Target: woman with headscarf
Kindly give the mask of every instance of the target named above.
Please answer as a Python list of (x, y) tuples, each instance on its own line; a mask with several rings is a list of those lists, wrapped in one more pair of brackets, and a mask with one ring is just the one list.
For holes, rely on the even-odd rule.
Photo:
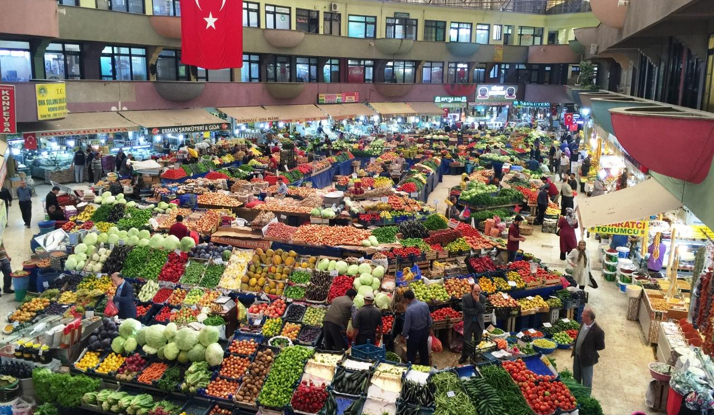
[(594, 183), (593, 188), (591, 192), (590, 197), (594, 197), (602, 195), (606, 193), (607, 192), (607, 188), (603, 180), (598, 177)]
[(560, 259), (565, 260), (567, 254), (577, 246), (577, 240), (575, 231), (578, 227), (578, 222), (574, 215), (574, 210), (571, 208), (567, 208), (565, 216), (561, 216), (558, 222), (557, 226), (559, 230), (560, 242)]
[(567, 259), (569, 266), (573, 268), (572, 276), (580, 288), (580, 289), (584, 291), (585, 285), (589, 283), (590, 265), (590, 259), (586, 247), (586, 242), (582, 239), (575, 248), (568, 254)]

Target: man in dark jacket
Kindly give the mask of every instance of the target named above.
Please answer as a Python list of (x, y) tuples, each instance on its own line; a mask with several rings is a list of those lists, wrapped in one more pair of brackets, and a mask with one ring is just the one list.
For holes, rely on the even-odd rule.
[(136, 306), (134, 302), (134, 297), (133, 286), (125, 280), (121, 274), (116, 272), (111, 275), (112, 283), (117, 287), (114, 296), (109, 296), (109, 301), (113, 301), (118, 311), (118, 317), (121, 319), (136, 318)]
[(581, 193), (585, 193), (585, 185), (586, 181), (583, 181), (583, 179), (587, 179), (588, 176), (591, 168), (591, 159), (589, 154), (583, 161), (581, 165), (581, 172), (580, 176), (581, 178), (580, 183), (581, 181), (580, 189)]
[(574, 358), (573, 369), (573, 376), (576, 382), (580, 383), (591, 389), (594, 370), (594, 365), (598, 363), (599, 353), (597, 352), (605, 349), (605, 336), (604, 332), (595, 322), (595, 314), (592, 309), (586, 308), (582, 314), (582, 325), (578, 333), (572, 353)]
[(93, 149), (90, 147), (87, 148), (86, 157), (86, 164), (89, 168), (88, 169), (88, 176), (89, 182), (93, 184), (94, 182), (93, 172), (91, 166), (91, 164), (95, 156)]
[(9, 219), (9, 206), (10, 206), (13, 199), (12, 198), (11, 192), (5, 187), (3, 187), (0, 191), (0, 200), (4, 200), (6, 207), (6, 218)]
[(115, 166), (117, 173), (122, 167), (124, 162), (127, 158), (127, 155), (124, 153), (122, 148), (121, 147), (118, 151), (117, 155), (115, 158)]
[[(471, 342), (473, 336), (473, 344), (476, 346), (481, 343), (484, 327), (484, 313), (486, 302), (486, 297), (481, 293), (481, 289), (478, 284), (474, 284), (471, 293), (466, 294), (462, 297), (463, 319), (464, 324), (463, 328), (464, 342)], [(463, 346), (461, 358), (459, 360), (460, 365), (469, 359), (466, 353), (467, 348)]]
[(349, 289), (344, 296), (338, 297), (333, 300), (325, 315), (323, 322), (323, 335), (324, 345), (327, 350), (332, 350), (339, 351), (348, 349), (346, 334), (347, 325), (352, 316), (354, 309), (353, 301), (358, 292), (353, 289)]
[(80, 148), (78, 148), (74, 155), (72, 164), (74, 168), (74, 175), (76, 183), (83, 183), (83, 178), (84, 169), (86, 158), (84, 151)]
[(59, 186), (54, 186), (48, 194), (47, 194), (45, 203), (47, 212), (51, 220), (64, 220), (64, 214), (62, 209), (58, 201), (57, 195), (59, 194), (60, 190)]
[(537, 197), (537, 216), (535, 224), (542, 225), (544, 220), (545, 213), (548, 207), (549, 202), (548, 191), (549, 185), (546, 183), (544, 183), (539, 190)]

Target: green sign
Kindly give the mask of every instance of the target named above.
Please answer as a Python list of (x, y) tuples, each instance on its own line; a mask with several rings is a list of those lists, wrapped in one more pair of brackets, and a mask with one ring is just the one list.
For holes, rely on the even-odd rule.
[(549, 103), (540, 102), (518, 101), (514, 101), (514, 106), (517, 107), (531, 107), (544, 108), (548, 108), (552, 105)]
[(404, 12), (395, 12), (394, 15), (395, 18), (408, 18), (410, 17), (410, 13)]
[(435, 103), (449, 104), (454, 103), (467, 103), (467, 97), (465, 96), (437, 96), (433, 99)]

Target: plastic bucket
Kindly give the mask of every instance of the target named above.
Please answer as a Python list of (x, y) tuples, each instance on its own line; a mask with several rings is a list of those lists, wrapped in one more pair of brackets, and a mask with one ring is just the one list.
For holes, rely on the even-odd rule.
[(605, 271), (613, 273), (617, 272), (617, 270), (618, 262), (610, 262), (606, 261), (604, 262), (605, 266)]
[(49, 288), (49, 283), (56, 279), (60, 274), (60, 272), (55, 270), (51, 268), (45, 268), (47, 269), (42, 269), (38, 272), (36, 288), (38, 293), (40, 293)]
[(605, 251), (605, 260), (608, 262), (617, 262), (618, 256), (618, 252), (614, 249), (609, 249)]
[(620, 281), (618, 281), (618, 287), (620, 292), (622, 293), (626, 293), (626, 290), (628, 286), (628, 283), (624, 283)]
[(630, 274), (620, 272), (619, 274), (618, 272), (618, 281), (628, 284), (631, 284), (632, 282), (632, 275)]
[(626, 258), (629, 256), (630, 250), (629, 248), (625, 247), (617, 247), (616, 249), (618, 253), (618, 257), (621, 258)]
[(643, 290), (641, 286), (631, 285), (627, 285), (626, 290), (626, 295), (630, 298), (638, 298), (640, 297)]
[(625, 258), (620, 258), (619, 260), (618, 258), (617, 264), (618, 268), (633, 268), (633, 261), (629, 259)]
[(616, 272), (613, 272), (603, 271), (603, 275), (606, 281), (610, 281), (611, 282), (616, 280)]
[(13, 289), (15, 292), (15, 301), (23, 301), (27, 293), (30, 281), (30, 275), (20, 276), (14, 276), (14, 274), (11, 274), (13, 279), (12, 278), (13, 284)]
[(55, 225), (56, 221), (52, 220), (47, 220), (49, 221), (43, 221), (38, 223), (38, 225), (40, 229), (40, 234), (45, 234), (55, 230)]

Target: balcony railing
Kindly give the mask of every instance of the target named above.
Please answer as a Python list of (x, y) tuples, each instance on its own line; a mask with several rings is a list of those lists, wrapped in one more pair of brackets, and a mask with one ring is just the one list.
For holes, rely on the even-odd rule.
[(590, 0), (385, 0), (392, 2), (405, 3), (423, 5), (429, 5), (455, 7), (470, 9), (489, 10), (536, 14), (558, 14), (591, 12)]

